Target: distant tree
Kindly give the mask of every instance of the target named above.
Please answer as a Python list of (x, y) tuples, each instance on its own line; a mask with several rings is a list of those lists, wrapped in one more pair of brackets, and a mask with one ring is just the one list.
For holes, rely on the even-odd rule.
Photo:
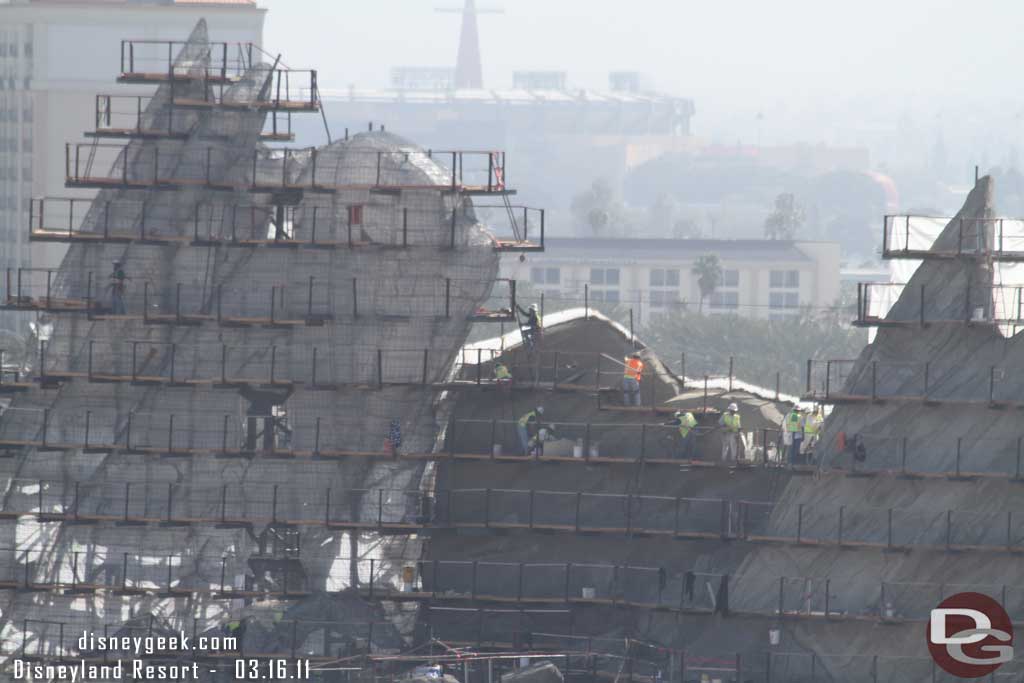
[(721, 283), (723, 275), (720, 260), (716, 254), (704, 254), (698, 258), (692, 267), (691, 272), (697, 277), (700, 297), (698, 312), (702, 313), (704, 301), (707, 297), (711, 296)]
[(724, 373), (728, 369), (730, 357), (734, 357), (736, 377), (773, 390), (775, 386), (777, 372), (781, 391), (796, 395), (805, 388), (807, 359), (856, 359), (867, 342), (867, 331), (846, 325), (851, 316), (849, 303), (838, 301), (831, 311), (802, 310), (800, 315), (782, 320), (771, 320), (730, 315), (701, 315), (673, 310), (668, 315), (662, 316), (642, 331), (644, 338), (663, 359), (678, 359), (681, 353), (686, 353), (686, 373), (690, 378)]
[(790, 193), (784, 193), (776, 196), (773, 212), (766, 218), (764, 226), (764, 234), (767, 239), (778, 240), (793, 240), (803, 224), (806, 216), (804, 208), (797, 202), (794, 195)]
[(697, 222), (691, 218), (682, 218), (675, 221), (672, 231), (673, 237), (677, 239), (696, 239), (701, 237), (702, 233), (701, 229)]
[(672, 232), (676, 214), (679, 208), (677, 202), (668, 194), (663, 192), (658, 195), (656, 200), (650, 207), (648, 211), (648, 223), (651, 233), (656, 237), (668, 237)]
[(570, 208), (575, 221), (578, 225), (587, 227), (593, 236), (602, 236), (606, 234), (612, 224), (621, 222), (624, 215), (624, 207), (621, 200), (609, 182), (603, 178), (598, 178), (592, 182), (591, 187), (573, 197)]
[(605, 209), (594, 206), (587, 214), (587, 223), (591, 229), (593, 236), (601, 236), (605, 235), (609, 221), (609, 212)]

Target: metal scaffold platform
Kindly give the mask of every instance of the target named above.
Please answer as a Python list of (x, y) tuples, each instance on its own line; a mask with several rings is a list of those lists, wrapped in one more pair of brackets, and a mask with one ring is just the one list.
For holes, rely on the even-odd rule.
[[(69, 655), (68, 629), (129, 632), (134, 618), (108, 625), (100, 615), (136, 614), (143, 604), (189, 604), (167, 616), (167, 626), (201, 633), (220, 629), (242, 602), (253, 625), (279, 599), (316, 612), (325, 597), (363, 615), (347, 626), (351, 654), (378, 654), (382, 643), (399, 650), (412, 640), (415, 618), (385, 614), (375, 597), (352, 590), (367, 565), (354, 557), (372, 545), (381, 558), (369, 564), (375, 589), (420, 550), (416, 534), (434, 527), (418, 506), (432, 506), (427, 464), (437, 455), (438, 424), (430, 408), (461, 383), (452, 377), (455, 359), (474, 324), (513, 322), (517, 283), (497, 277), (500, 251), (541, 251), (546, 227), (543, 209), (510, 204), (504, 151), (424, 149), (380, 128), (309, 148), (266, 145), (293, 140), (292, 116), (324, 114), (316, 70), (295, 69), (253, 45), (210, 42), (203, 21), (186, 41), (123, 40), (118, 82), (155, 86), (149, 95), (97, 95), (87, 141), (66, 144), (65, 187), (98, 190), (95, 198), (43, 197), (30, 200), (27, 241), (67, 246), (60, 263), (7, 271), (0, 308), (34, 320), (33, 356), (0, 350), (0, 467), (10, 487), (0, 510), (0, 599), (9, 623), (4, 640), (36, 662)], [(298, 635), (340, 635), (312, 619), (282, 620), (279, 613), (270, 628), (293, 623), (289, 648), (329, 663), (339, 656), (332, 640), (312, 653)], [(166, 464), (196, 464), (173, 486), (163, 476)], [(281, 655), (271, 647), (245, 647), (247, 658)], [(476, 206), (473, 198), (494, 195), (496, 207)], [(399, 443), (416, 457), (394, 457)], [(64, 598), (87, 598), (86, 610)], [(378, 617), (388, 638), (374, 632)]]

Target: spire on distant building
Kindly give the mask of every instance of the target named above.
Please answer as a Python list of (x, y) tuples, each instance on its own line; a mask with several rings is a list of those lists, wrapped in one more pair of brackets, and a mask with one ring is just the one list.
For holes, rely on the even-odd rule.
[(462, 15), (462, 20), (459, 45), (456, 62), (455, 81), (455, 87), (461, 89), (483, 89), (482, 68), (476, 10), (474, 0), (466, 0)]
[(456, 7), (436, 8), (437, 12), (452, 13), (460, 13), (462, 17), (461, 29), (453, 84), (456, 89), (483, 89), (483, 84), (481, 54), (477, 19), (480, 14), (502, 14), (504, 10), (499, 8), (489, 9), (478, 9), (474, 0), (465, 0), (464, 6), (460, 9)]

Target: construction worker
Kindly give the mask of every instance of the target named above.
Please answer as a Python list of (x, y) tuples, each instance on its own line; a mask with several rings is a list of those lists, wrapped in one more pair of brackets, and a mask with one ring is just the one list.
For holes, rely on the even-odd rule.
[(804, 424), (804, 420), (801, 410), (798, 406), (794, 405), (784, 419), (783, 427), (784, 431), (784, 443), (786, 446), (788, 463), (792, 465), (798, 463), (803, 438)]
[(685, 460), (693, 460), (694, 456), (696, 436), (694, 429), (698, 423), (692, 412), (688, 411), (676, 411), (674, 414), (674, 419), (666, 424), (678, 427), (680, 453), (680, 457)]
[(718, 424), (723, 428), (722, 443), (722, 461), (728, 461), (737, 460), (739, 453), (739, 440), (741, 429), (741, 418), (738, 412), (738, 407), (736, 403), (730, 403), (720, 419)]
[(387, 436), (384, 442), (384, 450), (391, 455), (397, 455), (402, 444), (401, 421), (393, 418), (390, 422)]
[(819, 410), (814, 410), (808, 409), (807, 413), (804, 418), (803, 443), (808, 462), (811, 460), (813, 451), (817, 443), (822, 422), (823, 422), (823, 416)]
[(124, 297), (126, 288), (125, 285), (128, 279), (120, 261), (113, 262), (113, 269), (109, 277), (110, 282), (109, 286), (111, 290), (111, 307), (113, 315), (126, 315), (126, 309)]
[(623, 388), (623, 404), (627, 406), (641, 406), (641, 383), (644, 364), (639, 353), (635, 352), (626, 357), (624, 361)]
[(521, 324), (521, 329), (524, 334), (524, 341), (532, 351), (540, 341), (541, 336), (542, 324), (541, 316), (539, 307), (537, 303), (532, 303), (528, 309), (524, 309), (516, 304), (519, 313), (526, 317), (525, 323)]
[(498, 384), (510, 384), (512, 381), (512, 376), (507, 366), (503, 362), (499, 361), (494, 364), (494, 381)]
[(531, 431), (536, 432), (539, 427), (540, 417), (544, 412), (543, 406), (538, 406), (533, 410), (529, 411), (519, 418), (517, 425), (517, 432), (524, 455), (530, 455), (530, 449)]

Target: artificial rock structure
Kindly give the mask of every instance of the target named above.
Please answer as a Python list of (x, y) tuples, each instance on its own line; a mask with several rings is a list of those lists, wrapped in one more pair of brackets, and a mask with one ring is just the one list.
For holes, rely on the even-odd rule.
[[(500, 153), (428, 152), (384, 131), (363, 133), (314, 150), (274, 150), (263, 145), (288, 138), (283, 121), (319, 109), (315, 72), (290, 71), (250, 46), (209, 43), (203, 22), (184, 44), (124, 42), (121, 81), (157, 84), (149, 98), (98, 98), (96, 142), (67, 147), (67, 185), (101, 189), (95, 201), (36, 199), (31, 228), (33, 240), (70, 243), (59, 269), (10, 272), (5, 308), (32, 312), (46, 324), (32, 370), (40, 384), (28, 387), (9, 366), (7, 388), (17, 393), (0, 420), (0, 437), (6, 445), (3, 560), (11, 587), (3, 606), (4, 654), (50, 659), (71, 654), (83, 628), (97, 632), (203, 632), (246, 619), (248, 651), (339, 656), (366, 638), (381, 613), (365, 606), (334, 606), (325, 598), (286, 608), (272, 600), (333, 592), (370, 580), (358, 560), (399, 544), (415, 555), (415, 540), (359, 535), (364, 526), (419, 518), (426, 462), (357, 456), (387, 451), (400, 436), (402, 451), (430, 453), (439, 430), (438, 388), (474, 321), (509, 317), (480, 309), (496, 289), (497, 255), (494, 240), (474, 218), (471, 194), (507, 196)], [(377, 563), (378, 580), (396, 568)], [(391, 637), (378, 627), (376, 648)], [(118, 261), (128, 280), (111, 275)]]
[[(830, 361), (809, 365), (808, 398), (836, 403), (810, 464), (790, 466), (757, 447), (776, 442), (780, 404), (743, 402), (744, 424), (769, 430), (753, 440), (755, 460), (733, 465), (715, 464), (714, 421), (701, 416), (700, 462), (678, 464), (650, 415), (673, 403), (623, 409), (607, 399), (616, 427), (582, 391), (608, 396), (600, 357), (621, 357), (633, 341), (597, 320), (577, 319), (547, 329), (539, 358), (507, 346), (495, 352), (512, 368), (515, 387), (489, 386), (490, 397), (468, 395), (460, 401), (447, 448), (453, 456), (438, 469), (438, 522), (419, 568), (430, 627), (444, 640), (514, 650), (536, 648), (593, 653), (574, 673), (651, 679), (757, 681), (954, 681), (929, 656), (925, 636), (930, 610), (951, 594), (975, 590), (999, 600), (1016, 623), (1024, 617), (1024, 590), (1019, 579), (1024, 530), (1019, 487), (1024, 459), (1019, 423), (1019, 367), (1014, 329), (1021, 324), (1018, 284), (1010, 284), (1014, 266), (1023, 256), (1010, 221), (992, 215), (990, 179), (982, 178), (961, 209), (913, 258), (923, 261), (889, 312), (858, 319), (882, 329), (856, 361)], [(516, 448), (510, 418), (541, 402), (558, 435), (583, 443), (582, 454), (561, 451), (524, 461), (506, 454)], [(1021, 672), (1012, 662), (991, 675), (993, 680), (1016, 680)], [(716, 408), (734, 396), (724, 391), (711, 400)], [(494, 442), (501, 446), (502, 457), (486, 455)]]
[[(40, 342), (27, 367), (0, 363), (0, 390), (11, 398), (0, 417), (5, 487), (0, 519), (0, 608), (4, 658), (99, 657), (75, 645), (82, 629), (101, 634), (234, 633), (251, 656), (309, 655), (326, 668), (319, 680), (346, 680), (335, 664), (352, 660), (372, 674), (387, 656), (431, 640), (510, 653), (552, 651), (566, 676), (681, 681), (942, 681), (924, 650), (923, 621), (942, 596), (968, 587), (1000, 598), (1014, 619), (1024, 618), (1024, 588), (1015, 586), (1024, 542), (1024, 514), (1017, 514), (1022, 463), (1017, 337), (1021, 307), (1003, 299), (1006, 264), (1024, 260), (1024, 251), (1007, 249), (1003, 223), (991, 216), (990, 181), (984, 178), (939, 237), (910, 256), (924, 261), (889, 312), (858, 313), (881, 331), (859, 360), (809, 368), (809, 397), (837, 403), (811, 464), (785, 465), (774, 446), (786, 401), (725, 386), (710, 393), (674, 374), (648, 351), (643, 406), (621, 406), (619, 357), (643, 346), (629, 332), (584, 312), (549, 321), (539, 347), (472, 348), (455, 362), (472, 322), (513, 321), (514, 283), (495, 282), (498, 251), (543, 248), (524, 240), (498, 241), (482, 228), (470, 196), (508, 197), (501, 154), (425, 151), (383, 131), (371, 131), (312, 150), (273, 150), (264, 145), (289, 139), (289, 118), (319, 111), (315, 75), (261, 63), (254, 47), (208, 43), (202, 23), (184, 44), (125, 42), (121, 80), (157, 84), (150, 98), (98, 98), (95, 137), (122, 141), (68, 146), (67, 185), (101, 189), (95, 202), (46, 198), (33, 202), (30, 239), (70, 245), (58, 269), (8, 272), (3, 308), (37, 316)], [(740, 403), (749, 449), (741, 462), (719, 463), (718, 412), (732, 400)], [(534, 458), (520, 454), (515, 419), (540, 403), (559, 440)], [(699, 413), (697, 459), (682, 461), (667, 418), (679, 404)], [(497, 359), (512, 367), (511, 384), (492, 378)], [(117, 261), (128, 279), (111, 276)]]

